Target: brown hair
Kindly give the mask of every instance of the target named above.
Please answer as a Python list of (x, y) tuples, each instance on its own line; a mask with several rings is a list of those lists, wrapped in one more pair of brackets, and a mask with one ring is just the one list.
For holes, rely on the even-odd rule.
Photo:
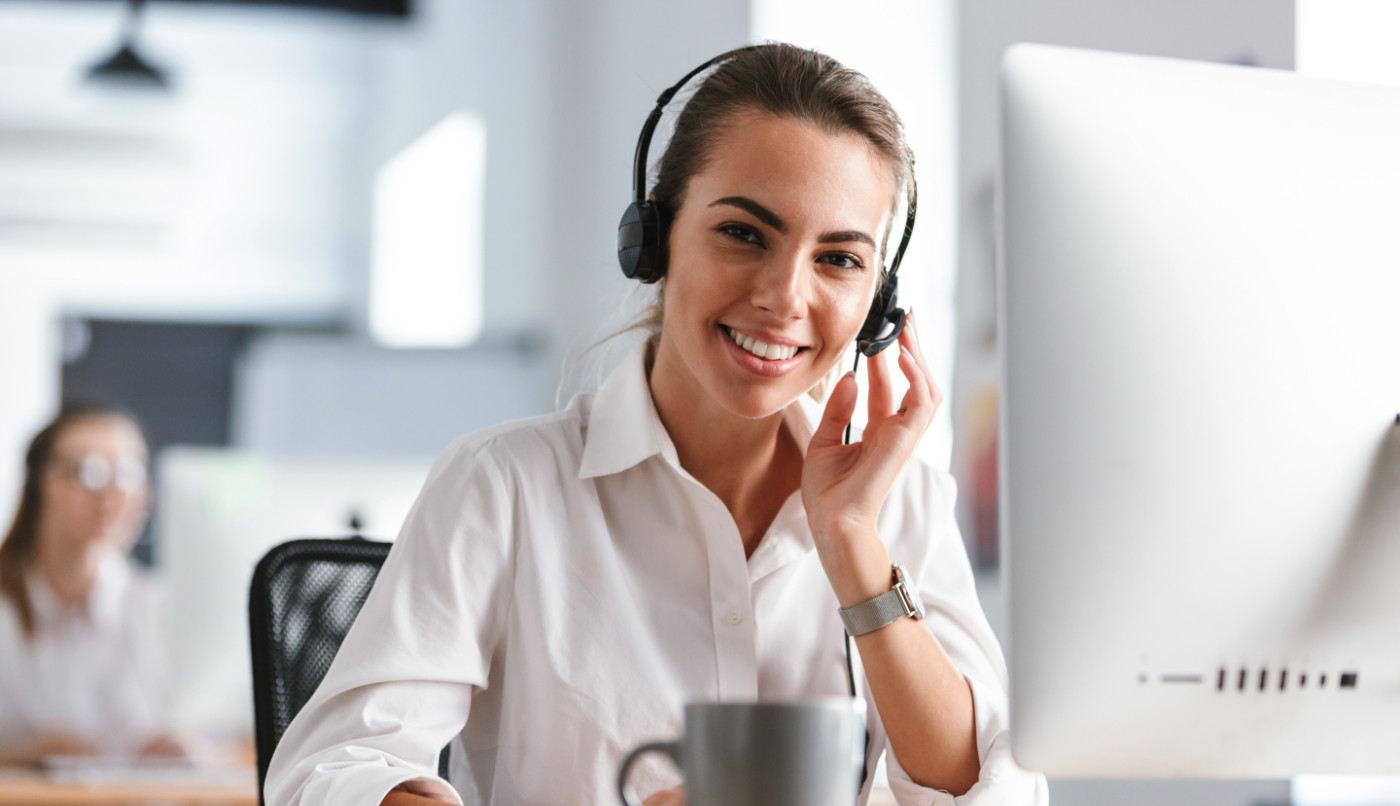
[(32, 438), (25, 455), (25, 474), (18, 507), (13, 520), (0, 545), (0, 596), (9, 598), (15, 607), (25, 636), (32, 638), (35, 632), (35, 619), (26, 581), (26, 575), (36, 553), (38, 517), (42, 509), (42, 475), (53, 459), (54, 447), (64, 430), (76, 422), (94, 418), (113, 417), (128, 421), (140, 431), (139, 423), (132, 415), (120, 409), (93, 403), (72, 403), (64, 406), (56, 416)]
[[(670, 221), (680, 211), (690, 178), (705, 168), (717, 142), (738, 112), (753, 110), (813, 123), (832, 133), (854, 133), (864, 138), (890, 165), (898, 187), (903, 188), (907, 205), (914, 203), (914, 159), (900, 119), (887, 99), (863, 75), (822, 53), (784, 43), (766, 43), (734, 49), (717, 58), (718, 66), (702, 80), (677, 117), (673, 133), (660, 160), (651, 197), (659, 203)], [(640, 331), (648, 333), (648, 366), (661, 330), (665, 277), (657, 283), (657, 296), (631, 323), (585, 349), (584, 354), (625, 333)], [(820, 400), (828, 383), (823, 382), (812, 393)], [(889, 236), (887, 229), (880, 253), (885, 254)]]

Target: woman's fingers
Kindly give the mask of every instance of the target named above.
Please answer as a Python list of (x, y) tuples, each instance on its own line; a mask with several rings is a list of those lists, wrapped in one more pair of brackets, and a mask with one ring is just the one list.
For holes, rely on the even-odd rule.
[(643, 806), (684, 806), (685, 802), (684, 790), (683, 786), (657, 792), (645, 800)]
[(907, 320), (908, 325), (905, 330), (909, 335), (909, 349), (921, 371), (935, 409), (942, 403), (943, 396), (933, 379), (933, 374), (927, 363), (926, 358), (922, 352), (917, 325), (911, 313)]
[(846, 425), (850, 422), (856, 406), (858, 392), (854, 372), (847, 372), (839, 379), (828, 400), (821, 419), (809, 443), (809, 450), (844, 443), (843, 435)]
[(867, 374), (869, 387), (867, 399), (867, 429), (873, 429), (894, 410), (893, 401), (894, 390), (889, 367), (883, 352), (870, 357), (867, 362)]
[(900, 411), (906, 422), (915, 427), (921, 433), (931, 419), (936, 404), (931, 397), (928, 384), (925, 379), (925, 373), (911, 350), (901, 343), (899, 361), (900, 367), (909, 383), (909, 387), (902, 400)]

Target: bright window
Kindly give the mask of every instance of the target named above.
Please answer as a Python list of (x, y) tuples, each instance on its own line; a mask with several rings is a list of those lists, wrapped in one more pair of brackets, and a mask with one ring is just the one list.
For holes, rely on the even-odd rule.
[(381, 167), (374, 186), (369, 318), (370, 332), (376, 341), (390, 347), (450, 348), (467, 346), (481, 334), (483, 317), (482, 290), (483, 222), (486, 134), (481, 118), (464, 112), (453, 112)]

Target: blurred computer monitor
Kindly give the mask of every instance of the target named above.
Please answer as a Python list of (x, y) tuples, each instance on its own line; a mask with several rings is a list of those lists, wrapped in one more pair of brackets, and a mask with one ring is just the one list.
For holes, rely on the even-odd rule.
[(252, 740), (252, 705), (247, 606), (248, 589), (254, 567), (266, 550), (286, 540), (304, 537), (342, 537), (356, 532), (378, 539), (394, 539), (426, 476), (432, 460), (398, 462), (277, 458), (230, 449), (173, 447), (158, 456), (157, 519), (157, 565), (167, 593), (167, 632), (173, 717), (177, 727), (212, 737)]
[(1400, 88), (1311, 80), (1292, 73), (1020, 45), (1004, 59), (1001, 292), (1002, 383), (1001, 488), (1014, 754), (1026, 767), (1069, 777), (1286, 777), (1301, 773), (1400, 773), (1400, 216)]

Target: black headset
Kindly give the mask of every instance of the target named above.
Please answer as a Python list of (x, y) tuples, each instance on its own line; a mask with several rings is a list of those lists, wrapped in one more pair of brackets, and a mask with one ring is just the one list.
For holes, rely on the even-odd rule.
[[(702, 71), (745, 52), (769, 46), (754, 45), (737, 49), (712, 58), (689, 72), (678, 82), (659, 95), (656, 104), (643, 125), (634, 156), (634, 199), (625, 210), (618, 227), (617, 246), (619, 263), (625, 276), (648, 284), (658, 282), (666, 273), (666, 244), (672, 215), (658, 202), (646, 197), (647, 160), (649, 145), (666, 106), (680, 89)], [(857, 338), (857, 345), (861, 354), (871, 358), (895, 341), (903, 329), (906, 313), (897, 303), (897, 273), (914, 228), (917, 203), (917, 189), (911, 189), (903, 235)]]

